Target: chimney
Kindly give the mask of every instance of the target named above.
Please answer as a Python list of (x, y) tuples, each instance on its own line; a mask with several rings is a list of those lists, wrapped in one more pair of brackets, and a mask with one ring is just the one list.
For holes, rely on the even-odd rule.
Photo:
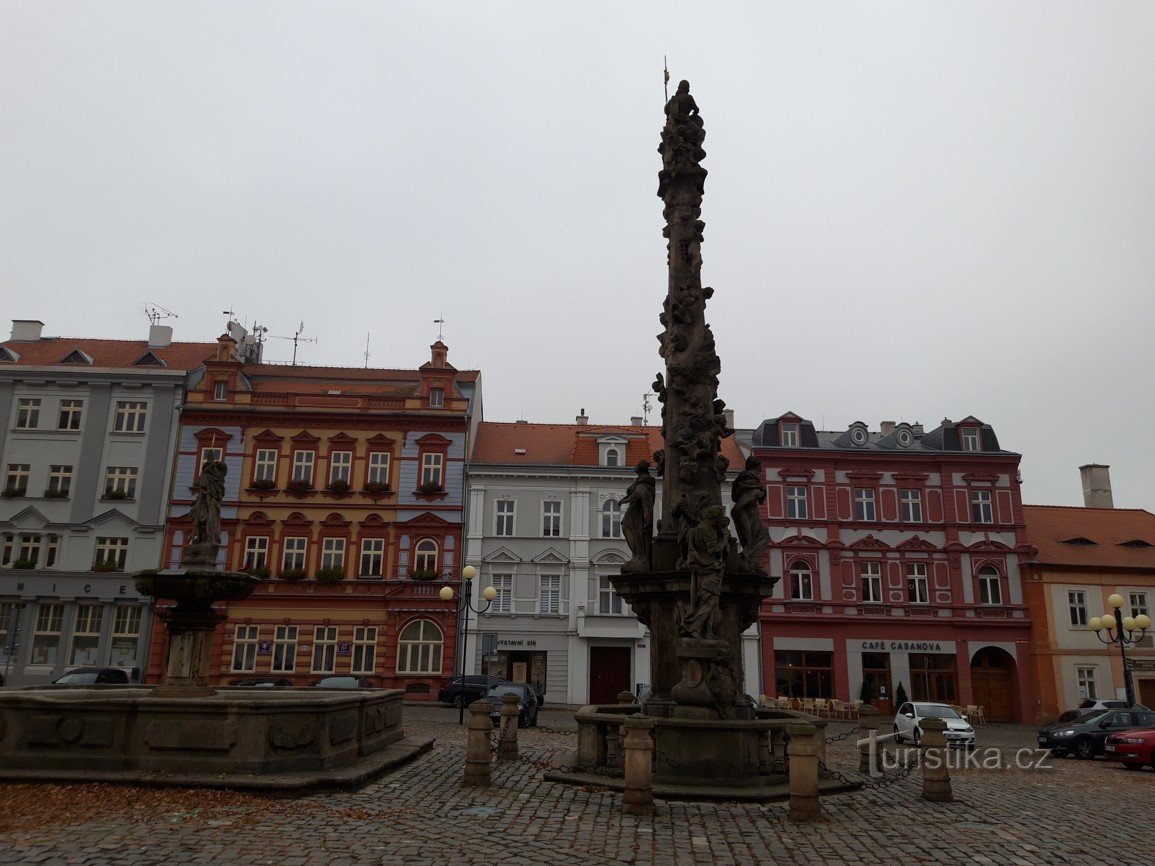
[(925, 434), (924, 428), (921, 423), (916, 423), (912, 425), (912, 432), (913, 436), (917, 439), (921, 439)]
[(583, 426), (588, 424), (588, 416), (586, 416), (584, 407), (580, 409), (580, 413), (575, 419), (575, 423), (578, 425), (583, 425)]
[(148, 344), (149, 348), (165, 348), (171, 345), (172, 341), (173, 329), (171, 326), (159, 325), (150, 325)]
[(447, 354), (448, 350), (445, 344), (439, 340), (431, 345), (431, 361), (430, 366), (436, 368), (445, 368), (447, 365)]
[(12, 320), (11, 341), (34, 342), (40, 340), (44, 323), (38, 320)]
[(896, 425), (895, 421), (889, 420), (891, 421), (880, 421), (880, 433), (884, 436), (891, 434), (894, 430)]
[(1109, 475), (1109, 465), (1088, 464), (1079, 467), (1082, 483), (1085, 507), (1113, 509), (1113, 499)]
[(734, 429), (735, 425), (734, 410), (730, 408), (727, 408), (723, 410), (726, 426), (732, 430)]

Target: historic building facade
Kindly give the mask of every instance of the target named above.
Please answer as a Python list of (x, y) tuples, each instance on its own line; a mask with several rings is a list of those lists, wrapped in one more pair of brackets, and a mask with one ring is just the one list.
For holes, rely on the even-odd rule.
[(858, 422), (842, 432), (817, 431), (807, 419), (790, 413), (764, 422), (752, 433), (751, 452), (761, 460), (767, 490), (766, 517), (771, 535), (770, 568), (782, 578), (761, 614), (765, 694), (849, 700), (863, 698), (892, 713), (899, 684), (909, 698), (985, 706), (987, 720), (1032, 722), (1036, 700), (1029, 656), (1031, 621), (1022, 590), (1020, 563), (1031, 553), (1025, 534), (1018, 473), (1020, 455), (1001, 449), (992, 427), (971, 416), (924, 433), (921, 425), (884, 423), (877, 432)]
[[(635, 476), (635, 465), (662, 447), (660, 427), (643, 426), (639, 417), (630, 425), (591, 425), (583, 414), (575, 424), (481, 423), (468, 474), (468, 526), (465, 561), (480, 571), (474, 586), (475, 597), (488, 585), (497, 589), (497, 599), (471, 623), (467, 670), (538, 684), (552, 703), (615, 703), (617, 693), (650, 683), (648, 634), (608, 581), (631, 556), (622, 534), (620, 501)], [(722, 446), (735, 475), (743, 459), (732, 439)], [(756, 681), (756, 638), (751, 635), (747, 680)]]
[[(1118, 646), (1106, 646), (1088, 626), (1091, 618), (1112, 612), (1107, 599), (1114, 593), (1124, 598), (1123, 616), (1151, 615), (1155, 596), (1155, 515), (1143, 510), (1084, 507), (1024, 506), (1028, 537), (1038, 553), (1021, 566), (1027, 603), (1034, 623), (1032, 660), (1039, 684), (1039, 718), (1050, 720), (1087, 698), (1124, 698), (1126, 694), (1122, 656)], [(1137, 645), (1126, 649), (1137, 701), (1149, 707), (1155, 706), (1155, 638), (1150, 631)]]
[[(192, 386), (182, 418), (168, 528), (165, 537), (165, 563), (176, 568), (191, 526), (187, 517), (199, 468), (208, 459), (222, 459), (228, 467), (222, 511), (221, 567), (248, 570), (267, 578), (248, 600), (227, 604), (228, 620), (218, 631), (213, 681), (222, 684), (255, 676), (284, 678), (301, 686), (331, 673), (367, 676), (375, 685), (405, 689), (412, 697), (435, 696), (442, 679), (454, 671), (455, 607), (439, 599), (437, 590), (460, 573), (464, 466), (480, 407), (480, 375), (452, 368), (440, 340), (431, 347), (431, 360), (414, 371), (245, 364), (236, 359), (227, 334)], [(151, 669), (159, 673), (167, 646), (162, 628), (153, 642)]]
[(160, 565), (178, 409), (183, 402), (189, 370), (199, 366), (217, 348), (211, 343), (173, 343), (170, 327), (153, 324), (147, 341), (44, 337), (40, 321), (15, 321), (11, 338), (0, 345), (0, 463), (5, 475), (0, 504), (0, 674), (9, 685), (46, 683), (73, 667), (88, 665), (123, 667), (139, 679), (146, 660), (151, 624), (146, 601), (134, 589), (131, 572)]

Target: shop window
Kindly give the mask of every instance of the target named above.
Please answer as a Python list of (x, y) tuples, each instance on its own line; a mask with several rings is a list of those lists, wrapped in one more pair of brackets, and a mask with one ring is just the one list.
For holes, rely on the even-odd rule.
[(141, 634), (143, 605), (116, 605), (113, 622), (112, 639), (109, 661), (111, 666), (128, 667), (136, 666), (139, 658), (139, 647)]
[(98, 604), (78, 604), (76, 608), (69, 660), (70, 665), (94, 665), (98, 663), (97, 655), (101, 628), (103, 608)]
[(411, 622), (402, 631), (399, 637), (397, 674), (441, 674), (442, 654), (443, 647), (441, 630), (433, 621), (421, 619)]
[(63, 619), (64, 605), (56, 603), (41, 603), (37, 605), (29, 664), (52, 666), (57, 665)]
[(779, 695), (797, 698), (830, 698), (834, 697), (833, 684), (833, 654), (829, 652), (775, 650), (775, 672), (776, 688)]
[(910, 653), (909, 660), (912, 689), (911, 700), (945, 703), (956, 703), (958, 694), (958, 676), (955, 656), (942, 654), (926, 654)]

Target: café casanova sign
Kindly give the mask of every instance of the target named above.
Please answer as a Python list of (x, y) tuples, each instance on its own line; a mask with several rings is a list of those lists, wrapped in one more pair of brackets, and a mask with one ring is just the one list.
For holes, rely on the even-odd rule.
[(861, 647), (862, 651), (876, 651), (880, 650), (926, 652), (943, 652), (941, 643), (935, 642), (891, 641), (861, 641)]

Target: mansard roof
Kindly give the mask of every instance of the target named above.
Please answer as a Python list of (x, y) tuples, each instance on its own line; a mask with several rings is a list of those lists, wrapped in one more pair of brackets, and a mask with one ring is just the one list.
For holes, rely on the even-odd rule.
[(121, 340), (63, 337), (43, 337), (34, 341), (4, 341), (0, 345), (5, 351), (5, 361), (19, 367), (30, 366), (53, 366), (82, 364), (99, 368), (122, 368), (135, 366), (150, 354), (167, 368), (177, 370), (189, 370), (201, 366), (206, 358), (215, 353), (216, 343), (188, 343), (176, 342), (164, 347), (150, 347), (148, 340)]
[[(892, 430), (885, 433), (870, 430), (865, 422), (857, 421), (844, 430), (823, 431), (816, 429), (812, 421), (789, 412), (775, 418), (766, 419), (752, 432), (751, 441), (753, 448), (809, 449), (854, 452), (919, 453), (923, 455), (950, 452), (979, 455), (997, 454), (1007, 456), (1017, 454), (1001, 448), (992, 427), (973, 416), (968, 416), (958, 423), (945, 418), (939, 426), (926, 433), (922, 424), (897, 422)], [(800, 433), (798, 446), (781, 446), (781, 425), (796, 422)], [(961, 430), (968, 427), (978, 428), (980, 449), (976, 451), (963, 451)]]
[(1028, 541), (1039, 550), (1034, 560), (1043, 564), (1083, 566), (1088, 568), (1105, 567), (1141, 568), (1155, 572), (1155, 515), (1143, 509), (1101, 508), (1023, 505), (1023, 511)]

